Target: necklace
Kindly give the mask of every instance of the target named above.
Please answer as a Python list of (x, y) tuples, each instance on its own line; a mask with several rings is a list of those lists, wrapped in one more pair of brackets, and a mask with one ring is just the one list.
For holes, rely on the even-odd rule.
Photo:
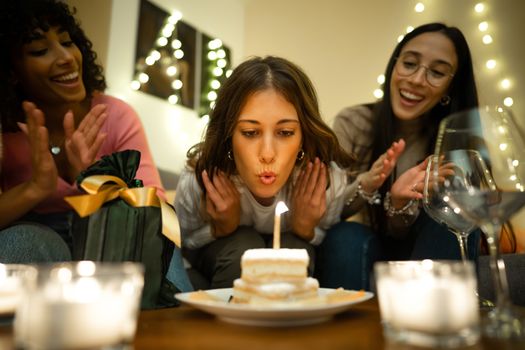
[(57, 155), (60, 154), (61, 150), (61, 147), (53, 145), (50, 144), (50, 150), (53, 155)]
[(62, 145), (64, 141), (59, 142), (61, 143), (55, 144), (50, 141), (49, 144), (49, 148), (51, 153), (55, 156), (59, 155), (61, 153), (62, 149)]

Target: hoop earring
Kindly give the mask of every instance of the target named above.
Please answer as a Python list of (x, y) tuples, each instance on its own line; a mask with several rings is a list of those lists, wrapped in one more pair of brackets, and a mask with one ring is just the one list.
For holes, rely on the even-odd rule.
[(443, 96), (440, 100), (440, 104), (443, 106), (447, 106), (450, 103), (451, 99), (451, 97), (447, 95)]
[(297, 160), (300, 161), (302, 161), (304, 157), (305, 153), (303, 149), (301, 149), (298, 154), (297, 156)]
[(233, 157), (232, 150), (231, 150), (227, 152), (227, 157), (229, 160), (233, 160)]

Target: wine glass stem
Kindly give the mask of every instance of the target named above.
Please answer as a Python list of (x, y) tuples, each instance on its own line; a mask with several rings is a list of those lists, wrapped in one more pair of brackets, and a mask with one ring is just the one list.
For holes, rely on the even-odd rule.
[(461, 255), (462, 261), (465, 262), (466, 262), (468, 258), (467, 241), (467, 235), (460, 233), (456, 234), (456, 235), (458, 239)]
[(504, 260), (500, 257), (499, 248), (499, 237), (502, 225), (498, 224), (492, 224), (488, 225), (483, 225), (482, 230), (486, 233), (489, 250), (489, 263), (494, 285), (496, 300), (496, 307), (502, 310), (510, 305), (509, 291), (505, 267)]

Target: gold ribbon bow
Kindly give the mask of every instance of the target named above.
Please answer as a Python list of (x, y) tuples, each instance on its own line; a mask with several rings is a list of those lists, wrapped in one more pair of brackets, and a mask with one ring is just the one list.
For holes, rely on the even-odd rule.
[(157, 196), (156, 189), (152, 187), (128, 188), (125, 182), (117, 177), (109, 175), (94, 175), (84, 179), (80, 185), (88, 194), (75, 196), (69, 196), (64, 198), (75, 210), (81, 218), (90, 215), (99, 209), (103, 204), (119, 197), (128, 204), (134, 207), (140, 207), (149, 206), (160, 207), (162, 219), (162, 233), (180, 248), (181, 246), (181, 239), (180, 228), (177, 216), (171, 207), (163, 200)]

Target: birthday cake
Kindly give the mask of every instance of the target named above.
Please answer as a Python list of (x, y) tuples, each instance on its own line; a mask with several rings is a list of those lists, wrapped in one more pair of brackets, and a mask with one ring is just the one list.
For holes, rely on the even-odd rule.
[(307, 276), (307, 269), (309, 258), (306, 249), (248, 249), (241, 258), (241, 278), (235, 280), (233, 287), (233, 302), (238, 303), (258, 304), (300, 301), (305, 299), (317, 297), (319, 286), (318, 280)]

